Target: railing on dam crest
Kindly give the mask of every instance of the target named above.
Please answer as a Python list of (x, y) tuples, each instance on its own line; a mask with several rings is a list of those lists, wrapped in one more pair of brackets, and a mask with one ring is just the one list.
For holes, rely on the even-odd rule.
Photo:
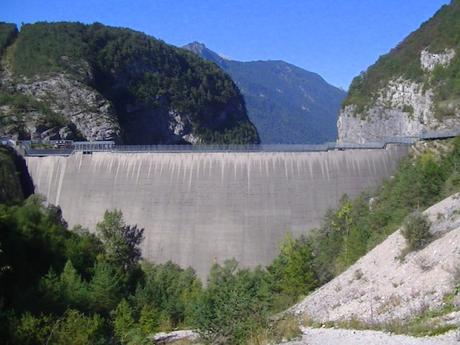
[(418, 136), (410, 137), (387, 137), (379, 141), (362, 143), (343, 143), (331, 142), (317, 145), (301, 144), (290, 144), (268, 145), (264, 144), (256, 145), (118, 145), (111, 141), (81, 142), (65, 141), (61, 140), (57, 141), (51, 141), (44, 143), (39, 143), (31, 141), (23, 141), (20, 145), (25, 155), (30, 156), (38, 156), (59, 155), (68, 156), (75, 152), (81, 152), (84, 154), (90, 154), (94, 152), (111, 152), (130, 153), (153, 152), (168, 152), (172, 153), (189, 152), (314, 152), (338, 150), (377, 149), (382, 149), (390, 144), (411, 145), (420, 140), (430, 140), (451, 138), (460, 135), (460, 129), (448, 131), (439, 132), (435, 131), (423, 132)]

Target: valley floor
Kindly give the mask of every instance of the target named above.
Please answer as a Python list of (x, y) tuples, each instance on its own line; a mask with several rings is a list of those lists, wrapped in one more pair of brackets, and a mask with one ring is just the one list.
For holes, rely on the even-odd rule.
[(455, 331), (436, 337), (421, 337), (419, 338), (401, 335), (397, 335), (376, 331), (363, 331), (342, 329), (322, 328), (302, 328), (303, 336), (301, 340), (287, 343), (283, 345), (372, 345), (451, 345), (460, 344)]

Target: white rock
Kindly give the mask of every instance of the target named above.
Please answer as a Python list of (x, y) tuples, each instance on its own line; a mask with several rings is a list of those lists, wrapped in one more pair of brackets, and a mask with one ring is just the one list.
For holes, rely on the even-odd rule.
[(429, 71), (433, 71), (438, 65), (445, 66), (449, 65), (452, 60), (455, 56), (455, 49), (445, 49), (443, 53), (429, 53), (428, 49), (424, 49), (421, 53), (420, 62), (421, 60), (421, 65), (423, 69)]

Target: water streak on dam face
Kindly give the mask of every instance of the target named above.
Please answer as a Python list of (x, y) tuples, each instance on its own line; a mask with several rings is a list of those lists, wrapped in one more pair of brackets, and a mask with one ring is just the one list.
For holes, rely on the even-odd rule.
[(234, 257), (244, 266), (266, 265), (277, 255), (279, 243), (288, 231), (298, 235), (318, 226), (327, 209), (336, 206), (341, 196), (345, 193), (352, 197), (367, 189), (375, 187), (384, 179), (393, 173), (398, 162), (408, 151), (408, 146), (390, 145), (385, 149), (314, 152), (266, 152), (120, 153), (101, 152), (90, 155), (75, 154), (68, 157), (26, 157), (26, 161), (38, 193), (45, 195), (50, 203), (61, 205), (64, 217), (72, 226), (78, 223), (93, 230), (106, 209), (121, 209), (127, 222), (144, 228), (143, 256), (156, 262), (174, 261), (184, 267), (193, 266), (201, 277), (205, 277), (215, 259), (219, 262)]

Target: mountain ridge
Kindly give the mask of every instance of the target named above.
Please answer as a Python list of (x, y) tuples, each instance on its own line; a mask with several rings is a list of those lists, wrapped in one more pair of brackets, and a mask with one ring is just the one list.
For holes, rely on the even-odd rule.
[(191, 51), (205, 59), (216, 64), (231, 76), (240, 89), (245, 98), (249, 116), (258, 129), (262, 143), (275, 144), (315, 144), (330, 141), (335, 141), (337, 134), (336, 122), (341, 101), (345, 98), (346, 92), (327, 83), (319, 74), (305, 70), (282, 60), (260, 60), (243, 62), (225, 58), (208, 48), (202, 43), (196, 41), (182, 47)]

